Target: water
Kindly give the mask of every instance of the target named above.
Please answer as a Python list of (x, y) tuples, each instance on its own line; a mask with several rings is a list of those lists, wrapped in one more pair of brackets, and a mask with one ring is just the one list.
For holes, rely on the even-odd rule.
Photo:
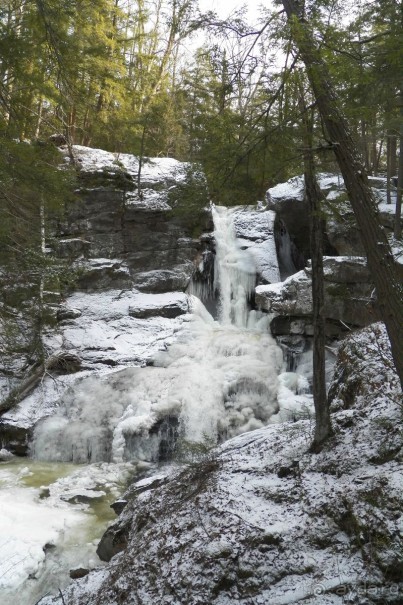
[[(294, 372), (285, 372), (282, 352), (269, 332), (269, 317), (249, 308), (256, 281), (255, 261), (247, 249), (242, 249), (235, 235), (232, 209), (216, 208), (213, 212), (215, 229), (216, 251), (213, 292), (218, 296), (218, 316), (215, 320), (196, 296), (190, 296), (192, 311), (186, 318), (176, 343), (156, 356), (153, 367), (133, 368), (84, 380), (64, 397), (56, 414), (38, 425), (33, 439), (32, 454), (36, 461), (24, 462), (27, 470), (3, 466), (8, 493), (14, 489), (32, 521), (41, 523), (42, 515), (49, 516), (49, 525), (32, 538), (30, 528), (26, 527), (24, 540), (15, 544), (15, 560), (21, 557), (25, 541), (32, 539), (34, 545), (29, 566), (22, 561), (8, 571), (5, 577), (35, 576), (35, 592), (55, 589), (54, 580), (67, 582), (67, 570), (74, 560), (75, 544), (84, 556), (83, 567), (95, 565), (94, 552), (101, 525), (106, 523), (104, 503), (115, 497), (128, 477), (156, 462), (169, 459), (182, 442), (220, 442), (240, 433), (262, 427), (271, 422), (279, 422), (310, 410), (310, 400), (304, 394), (308, 387), (307, 378)], [(74, 496), (82, 490), (93, 497), (92, 504), (76, 504)], [(57, 554), (45, 557), (41, 546), (47, 542), (56, 547)], [(34, 604), (33, 593), (26, 599), (26, 605)], [(12, 524), (20, 521), (9, 512)], [(54, 564), (58, 572), (49, 573)]]
[(95, 553), (96, 546), (108, 522), (116, 517), (109, 505), (119, 496), (127, 481), (137, 470), (133, 465), (108, 465), (104, 463), (82, 466), (72, 464), (41, 462), (29, 459), (14, 458), (0, 463), (0, 590), (2, 605), (32, 605), (47, 592), (55, 592), (69, 583), (69, 569), (81, 567), (89, 569), (101, 563)]

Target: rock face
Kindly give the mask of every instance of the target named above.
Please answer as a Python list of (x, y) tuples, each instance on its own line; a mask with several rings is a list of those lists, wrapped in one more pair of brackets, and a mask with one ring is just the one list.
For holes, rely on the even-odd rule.
[(208, 212), (203, 209), (209, 205), (205, 181), (202, 175), (192, 170), (190, 165), (167, 158), (146, 160), (141, 173), (141, 190), (136, 189), (138, 166), (138, 158), (128, 155), (119, 155), (75, 146), (74, 151), (77, 161), (81, 167), (80, 174), (82, 186), (77, 193), (77, 202), (69, 205), (65, 220), (58, 225), (55, 248), (57, 252), (65, 258), (76, 260), (81, 274), (78, 281), (78, 288), (89, 291), (97, 289), (135, 287), (146, 292), (163, 292), (185, 289), (194, 271), (194, 260), (204, 248), (199, 239), (193, 237), (194, 233), (211, 229), (211, 220)]
[[(325, 254), (345, 256), (363, 256), (364, 252), (358, 229), (351, 206), (348, 201), (346, 189), (342, 177), (338, 175), (323, 173), (318, 176), (318, 183), (325, 197), (324, 208), (326, 215), (326, 226), (324, 246)], [(275, 211), (277, 216), (277, 221), (281, 221), (290, 234), (292, 241), (305, 258), (310, 258), (309, 241), (309, 209), (304, 197), (304, 184), (303, 177), (299, 176), (291, 179), (268, 190), (266, 200), (268, 208)], [(370, 177), (369, 180), (378, 203), (379, 219), (387, 231), (391, 232), (393, 228), (393, 220), (396, 204), (386, 205), (386, 179), (379, 177)]]
[[(324, 312), (326, 319), (326, 330), (328, 338), (336, 338), (353, 327), (364, 327), (378, 318), (372, 299), (373, 288), (364, 257), (324, 257), (325, 301)], [(310, 269), (309, 263), (307, 268), (277, 284), (269, 286), (259, 286), (256, 290), (256, 305), (274, 316), (271, 325), (272, 333), (277, 336), (284, 335), (299, 335), (312, 336), (313, 332), (312, 319), (312, 301)]]
[[(193, 274), (200, 269), (202, 259), (212, 253), (211, 239), (201, 234), (212, 229), (205, 178), (189, 165), (167, 158), (144, 160), (138, 192), (138, 160), (134, 156), (114, 154), (75, 145), (73, 151), (79, 167), (77, 198), (67, 203), (64, 218), (55, 223), (53, 236), (48, 240), (55, 254), (71, 263), (76, 272), (74, 290), (62, 300), (59, 293), (47, 293), (48, 310), (53, 323), (44, 329), (43, 342), (49, 356), (62, 354), (75, 356), (80, 362), (79, 371), (62, 376), (49, 372), (44, 376), (39, 388), (34, 389), (19, 405), (2, 416), (0, 426), (0, 444), (20, 455), (26, 454), (33, 426), (42, 418), (52, 413), (63, 399), (64, 392), (92, 374), (146, 364), (153, 355), (173, 340), (184, 316), (189, 310), (185, 291)], [(12, 359), (8, 365), (16, 369), (14, 373), (5, 365), (4, 377), (0, 374), (0, 391), (5, 397), (11, 388), (17, 387), (27, 369), (19, 355), (20, 361)]]
[[(312, 605), (341, 605), (345, 603), (377, 603), (381, 602), (398, 603), (402, 598), (403, 574), (401, 522), (402, 500), (400, 467), (402, 442), (398, 419), (400, 415), (398, 378), (391, 369), (387, 336), (380, 324), (352, 336), (340, 350), (332, 398), (334, 436), (318, 455), (306, 451), (312, 436), (312, 421), (306, 420), (260, 429), (233, 439), (198, 463), (139, 488), (134, 485), (119, 520), (108, 532), (110, 564), (77, 581), (63, 592), (65, 605), (104, 605), (157, 603), (191, 605), (244, 603), (250, 605), (301, 603)], [(346, 398), (345, 381), (338, 378), (344, 373), (350, 384), (356, 383), (354, 400)], [(46, 597), (40, 601), (41, 605), (57, 604), (59, 597)]]
[(234, 223), (236, 235), (242, 248), (248, 250), (251, 254), (255, 261), (257, 270), (259, 283), (264, 284), (276, 283), (281, 280), (277, 258), (274, 228), (275, 216), (275, 212), (263, 208), (247, 206), (238, 208), (234, 216)]

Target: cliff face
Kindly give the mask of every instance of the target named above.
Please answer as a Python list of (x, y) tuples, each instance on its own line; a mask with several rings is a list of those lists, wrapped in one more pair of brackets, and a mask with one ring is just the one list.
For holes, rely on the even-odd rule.
[[(47, 356), (45, 365), (32, 369), (24, 352), (17, 354), (0, 369), (0, 391), (3, 398), (10, 389), (28, 383), (21, 404), (1, 416), (0, 445), (18, 454), (26, 454), (32, 427), (56, 408), (65, 391), (93, 374), (101, 374), (147, 363), (157, 351), (172, 342), (190, 306), (185, 291), (191, 279), (211, 296), (214, 261), (211, 214), (208, 209), (208, 194), (203, 176), (188, 164), (167, 158), (148, 159), (143, 164), (139, 178), (138, 158), (76, 146), (73, 153), (80, 168), (75, 201), (67, 203), (64, 217), (56, 222), (48, 243), (53, 252), (68, 263), (75, 271), (74, 291), (62, 298), (59, 292), (45, 292), (46, 308), (53, 325), (44, 328), (43, 341)], [(241, 246), (252, 254), (258, 273), (258, 285), (255, 304), (272, 315), (271, 330), (292, 360), (306, 351), (312, 334), (310, 268), (303, 269), (309, 248), (307, 210), (303, 195), (303, 180), (297, 177), (268, 191), (266, 203), (257, 208), (238, 208), (234, 215), (235, 230)], [(325, 269), (327, 333), (329, 344), (353, 328), (364, 326), (378, 319), (370, 277), (363, 257), (339, 256), (326, 258)], [(351, 220), (342, 182), (334, 175), (321, 175), (320, 184), (326, 197), (328, 252), (362, 254)], [(384, 180), (373, 182), (380, 204), (384, 224), (392, 209), (383, 203)], [(214, 310), (215, 301), (209, 300), (206, 305)], [(332, 209), (337, 202), (338, 220)], [(286, 282), (276, 282), (288, 275)]]
[(142, 166), (138, 188), (138, 160), (135, 156), (113, 154), (76, 146), (73, 151), (80, 166), (80, 179), (82, 186), (78, 193), (77, 202), (69, 207), (65, 220), (58, 224), (56, 236), (58, 253), (73, 260), (80, 260), (81, 275), (77, 287), (86, 291), (108, 287), (127, 288), (131, 287), (149, 293), (164, 292), (185, 289), (195, 269), (194, 263), (203, 246), (198, 236), (212, 228), (208, 210), (208, 196), (204, 176), (190, 165), (167, 158), (146, 159)]
[(58, 291), (45, 293), (46, 309), (51, 321), (43, 330), (43, 344), (48, 356), (43, 367), (31, 369), (23, 351), (18, 353), (12, 363), (13, 370), (6, 369), (8, 360), (4, 359), (4, 374), (0, 368), (0, 384), (2, 397), (6, 396), (8, 390), (26, 384), (26, 375), (34, 378), (21, 403), (1, 416), (0, 445), (17, 454), (26, 454), (32, 428), (40, 419), (52, 413), (64, 392), (92, 374), (101, 374), (129, 366), (144, 365), (149, 358), (171, 341), (188, 309), (188, 300), (184, 292), (194, 274), (203, 270), (203, 259), (209, 255), (210, 239), (202, 234), (212, 228), (208, 196), (204, 177), (189, 165), (167, 158), (147, 159), (143, 165), (138, 189), (138, 160), (134, 156), (122, 155), (76, 146), (73, 150), (79, 169), (76, 199), (67, 203), (64, 217), (56, 222), (47, 242), (55, 254), (66, 260), (75, 272), (74, 290), (63, 297)]

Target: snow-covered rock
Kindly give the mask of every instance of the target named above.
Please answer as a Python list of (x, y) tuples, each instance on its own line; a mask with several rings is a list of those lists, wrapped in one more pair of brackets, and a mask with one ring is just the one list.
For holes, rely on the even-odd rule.
[(144, 294), (135, 290), (123, 291), (113, 289), (88, 293), (76, 292), (64, 301), (57, 329), (51, 329), (45, 334), (44, 343), (49, 355), (55, 354), (60, 351), (74, 355), (81, 361), (81, 371), (65, 375), (44, 375), (38, 387), (15, 407), (3, 415), (0, 430), (0, 443), (11, 448), (16, 454), (26, 454), (33, 425), (56, 410), (65, 395), (73, 389), (79, 389), (83, 380), (93, 375), (100, 376), (129, 366), (144, 366), (148, 360), (174, 340), (182, 321), (180, 316), (188, 311), (188, 296), (182, 292), (159, 294)]
[[(333, 387), (333, 435), (320, 453), (309, 453), (313, 424), (311, 419), (271, 426), (241, 435), (205, 455), (204, 460), (154, 484), (154, 489), (132, 491), (129, 501), (110, 534), (115, 536), (115, 554), (107, 566), (92, 572), (62, 592), (65, 605), (141, 605), (148, 603), (199, 605), (229, 605), (236, 602), (246, 605), (283, 605), (288, 604), (323, 605), (399, 603), (403, 592), (402, 531), (402, 437), (400, 429), (400, 386), (392, 365), (387, 338), (383, 326), (379, 324), (354, 334), (341, 349), (338, 361), (339, 373), (348, 372), (356, 386), (352, 400), (345, 397), (345, 382), (337, 379)], [(58, 604), (58, 598), (45, 597), (40, 605)]]
[[(326, 254), (333, 254), (359, 256), (364, 256), (364, 251), (359, 232), (341, 175), (321, 172), (318, 176), (318, 184), (325, 197), (324, 208), (326, 215), (326, 226), (324, 244)], [(304, 198), (304, 180), (302, 176), (297, 176), (268, 190), (266, 196), (267, 208), (275, 211), (277, 216), (276, 222), (283, 222), (298, 250), (304, 254), (305, 258), (309, 258), (309, 207)], [(386, 179), (382, 177), (369, 177), (369, 182), (378, 205), (379, 218), (384, 227), (389, 231), (393, 229), (395, 206), (395, 195), (393, 191), (391, 204), (386, 204)]]
[[(73, 152), (80, 171), (76, 199), (67, 201), (63, 218), (55, 221), (53, 234), (49, 241), (55, 255), (70, 262), (74, 272), (74, 291), (64, 295), (54, 292), (46, 295), (47, 311), (52, 321), (50, 328), (45, 328), (44, 343), (47, 357), (62, 352), (74, 354), (81, 362), (81, 371), (68, 376), (59, 376), (57, 372), (44, 372), (39, 384), (17, 407), (3, 415), (0, 425), (0, 444), (8, 445), (18, 454), (25, 454), (33, 423), (51, 413), (66, 391), (91, 374), (100, 374), (129, 366), (145, 365), (154, 354), (172, 341), (181, 321), (179, 317), (188, 311), (187, 297), (184, 292), (200, 263), (200, 258), (211, 248), (211, 241), (193, 236), (211, 227), (210, 213), (204, 209), (208, 202), (205, 178), (188, 164), (167, 158), (145, 159), (141, 171), (140, 188), (138, 192), (138, 158), (132, 155), (116, 154), (74, 145)], [(0, 394), (5, 397), (23, 381), (32, 361), (25, 360), (24, 347), (19, 346), (19, 355), (1, 360), (5, 368), (0, 367)], [(190, 197), (198, 200), (196, 207), (185, 209)], [(22, 319), (21, 333), (30, 334)]]
[[(209, 213), (204, 210), (208, 203), (208, 196), (204, 177), (189, 164), (168, 158), (148, 158), (143, 161), (140, 179), (140, 191), (138, 191), (138, 158), (129, 154), (116, 154), (74, 145), (73, 152), (79, 167), (79, 181), (81, 188), (76, 191), (77, 201), (67, 205), (65, 219), (58, 224), (54, 246), (56, 251), (65, 258), (81, 260), (78, 287), (82, 289), (93, 289), (109, 287), (127, 287), (128, 281), (144, 291), (157, 292), (185, 289), (195, 268), (193, 262), (200, 251), (204, 249), (203, 244), (192, 236), (195, 231), (201, 232), (211, 227)], [(115, 262), (114, 267), (99, 263), (97, 259), (108, 259)], [(117, 262), (123, 263), (122, 267), (116, 266)]]
[[(348, 326), (360, 327), (370, 324), (377, 316), (371, 300), (373, 289), (365, 258), (359, 257), (323, 257), (325, 298), (324, 313), (326, 320), (326, 329), (328, 337), (335, 337), (348, 330)], [(273, 315), (271, 326), (272, 331), (275, 335), (290, 334), (313, 335), (312, 318), (312, 291), (310, 262), (307, 268), (276, 284), (257, 286), (256, 291), (256, 304), (262, 309)]]
[(275, 214), (273, 211), (254, 208), (248, 206), (239, 208), (234, 215), (234, 222), (236, 234), (242, 247), (250, 252), (255, 261), (259, 278), (262, 283), (275, 283), (280, 281), (280, 276), (277, 258), (274, 231), (274, 226)]

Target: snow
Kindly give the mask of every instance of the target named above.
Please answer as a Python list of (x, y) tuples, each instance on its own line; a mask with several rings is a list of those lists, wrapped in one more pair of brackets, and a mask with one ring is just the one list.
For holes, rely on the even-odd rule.
[(303, 177), (299, 176), (290, 179), (285, 183), (281, 183), (273, 187), (268, 190), (268, 198), (274, 201), (285, 199), (294, 199), (299, 201), (303, 201), (304, 193), (304, 182)]
[[(138, 173), (138, 157), (131, 154), (112, 153), (99, 149), (95, 149), (79, 145), (73, 145), (73, 151), (74, 157), (79, 164), (82, 171), (87, 173), (118, 172), (123, 170), (136, 180)], [(142, 181), (149, 183), (157, 183), (165, 180), (186, 181), (186, 170), (189, 165), (171, 158), (144, 158), (141, 170)]]
[(153, 212), (160, 211), (164, 212), (172, 210), (172, 207), (167, 203), (166, 199), (168, 195), (168, 192), (163, 192), (157, 191), (147, 188), (143, 188), (141, 199), (137, 192), (133, 193), (126, 193), (125, 202), (126, 207), (136, 211), (142, 211)]
[[(236, 602), (246, 605), (287, 604), (332, 605), (371, 602), (371, 596), (389, 598), (401, 594), (403, 586), (397, 579), (388, 582), (388, 574), (401, 556), (402, 471), (397, 452), (401, 445), (399, 383), (389, 364), (390, 353), (384, 327), (378, 324), (353, 335), (345, 344), (340, 356), (339, 368), (348, 382), (359, 380), (354, 406), (346, 409), (341, 401), (346, 383), (336, 377), (332, 416), (334, 435), (320, 453), (309, 452), (313, 429), (312, 418), (269, 426), (236, 437), (207, 453), (201, 464), (183, 468), (154, 489), (140, 493), (127, 503), (115, 531), (126, 531), (128, 546), (106, 566), (97, 589), (92, 591), (91, 577), (73, 584), (63, 593), (67, 605), (114, 605), (124, 598), (126, 605), (135, 605), (141, 587), (141, 603), (232, 605)], [(379, 375), (383, 376), (381, 389), (373, 388)], [(55, 600), (45, 599), (42, 605), (54, 604)], [(290, 470), (286, 475), (280, 473), (281, 468)], [(141, 531), (135, 530), (141, 522)]]
[[(79, 317), (61, 322), (57, 331), (50, 331), (45, 337), (44, 342), (49, 355), (62, 350), (75, 354), (83, 361), (83, 371), (64, 376), (59, 376), (55, 379), (46, 376), (40, 386), (13, 409), (2, 416), (7, 423), (28, 427), (56, 409), (60, 399), (67, 390), (93, 374), (101, 376), (107, 373), (115, 372), (127, 366), (142, 365), (161, 349), (174, 340), (182, 322), (182, 317), (171, 319), (156, 315), (161, 307), (177, 304), (185, 309), (187, 305), (187, 296), (183, 293), (146, 294), (133, 290), (108, 290), (108, 291), (88, 293), (78, 292), (71, 295), (64, 302), (64, 309), (72, 309), (80, 313)], [(145, 319), (130, 317), (129, 312), (131, 307), (143, 308), (151, 311), (155, 310), (156, 316)]]

